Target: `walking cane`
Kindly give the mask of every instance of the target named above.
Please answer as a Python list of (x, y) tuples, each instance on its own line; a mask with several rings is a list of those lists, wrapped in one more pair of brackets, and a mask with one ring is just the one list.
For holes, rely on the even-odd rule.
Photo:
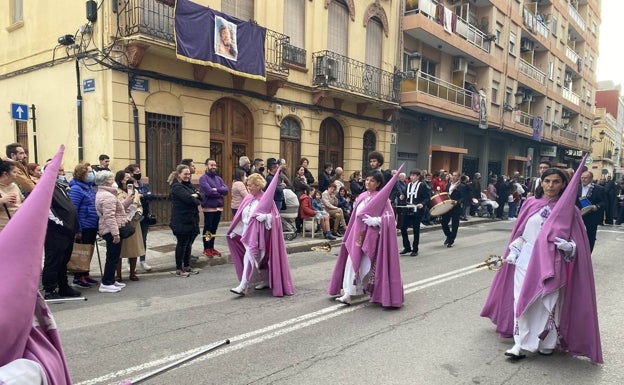
[(121, 382), (119, 385), (132, 385), (139, 384), (153, 377), (163, 373), (180, 365), (218, 348), (231, 342), (227, 339), (222, 342), (189, 355), (164, 366), (151, 372), (145, 374), (135, 379)]
[(99, 249), (97, 239), (96, 239), (95, 243), (98, 260), (100, 272), (100, 277), (103, 277), (103, 274), (101, 261)]

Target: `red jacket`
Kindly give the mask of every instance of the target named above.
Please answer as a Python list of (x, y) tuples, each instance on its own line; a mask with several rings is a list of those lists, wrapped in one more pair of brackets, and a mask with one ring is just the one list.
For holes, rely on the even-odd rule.
[(305, 194), (301, 194), (299, 198), (300, 205), (299, 206), (299, 216), (303, 219), (307, 218), (314, 217), (316, 213), (314, 209), (312, 207), (311, 199), (309, 195)]

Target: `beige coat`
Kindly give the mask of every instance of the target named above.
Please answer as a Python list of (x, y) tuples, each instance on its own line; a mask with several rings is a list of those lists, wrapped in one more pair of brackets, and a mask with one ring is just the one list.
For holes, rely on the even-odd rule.
[[(130, 237), (122, 241), (122, 244), (120, 258), (136, 258), (145, 255), (145, 251), (140, 223), (140, 222), (132, 219), (132, 223), (135, 229), (135, 233)], [(128, 198), (128, 195), (126, 191), (118, 189), (118, 199), (122, 202)], [(137, 211), (142, 212), (142, 208), (138, 194), (135, 194), (135, 198), (133, 202), (137, 207)], [(129, 211), (129, 206), (126, 210), (127, 214)]]

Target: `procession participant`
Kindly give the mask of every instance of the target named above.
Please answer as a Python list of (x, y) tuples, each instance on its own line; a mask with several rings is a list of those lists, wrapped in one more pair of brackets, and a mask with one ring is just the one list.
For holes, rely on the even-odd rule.
[[(0, 354), (0, 383), (13, 383), (22, 385), (39, 384), (49, 384), (62, 385), (71, 384), (68, 368), (55, 321), (45, 301), (38, 290), (46, 229), (49, 216), (40, 214), (48, 212), (55, 183), (64, 148), (62, 145), (30, 196), (0, 234), (0, 244), (3, 255), (0, 259), (0, 282), (3, 288), (0, 292)], [(19, 296), (12, 289), (20, 287)]]
[(239, 283), (237, 287), (230, 289), (232, 293), (242, 296), (246, 294), (249, 284), (255, 284), (255, 290), (271, 288), (273, 296), (278, 297), (295, 294), (290, 273), (285, 243), (282, 234), (282, 226), (278, 210), (273, 199), (276, 187), (279, 182), (279, 168), (267, 189), (263, 191), (267, 181), (259, 174), (251, 174), (246, 182), (249, 193), (243, 200), (227, 231), (227, 241)]
[[(419, 249), (420, 228), (421, 222), (425, 213), (424, 209), (428, 204), (430, 200), (430, 191), (426, 184), (422, 182), (421, 170), (415, 169), (410, 172), (409, 184), (407, 186), (406, 199), (406, 203), (412, 206), (413, 213), (403, 216), (403, 222), (401, 226), (401, 234), (403, 245), (403, 249), (400, 254), (410, 254), (410, 256), (417, 256)], [(411, 246), (407, 230), (411, 226), (413, 233), (413, 241)]]
[(514, 337), (514, 346), (504, 353), (515, 360), (524, 358), (523, 350), (550, 355), (556, 347), (572, 355), (586, 356), (594, 363), (603, 363), (598, 323), (594, 281), (589, 244), (579, 210), (573, 208), (580, 174), (578, 169), (570, 183), (573, 187), (565, 189), (567, 180), (563, 171), (552, 168), (541, 173), (542, 184), (535, 190), (534, 197), (527, 199), (514, 226), (507, 248), (503, 256), (505, 263), (495, 276), (486, 302), (481, 312), (481, 316), (490, 318), (501, 337)]
[[(462, 198), (462, 194), (459, 188), (460, 182), (459, 173), (456, 171), (452, 172), (450, 181), (446, 187), (446, 191), (453, 202), (453, 208), (442, 216), (440, 221), (442, 229), (446, 238), (444, 243), (448, 248), (453, 247), (458, 231), (461, 212), (461, 206), (459, 203)], [(449, 229), (449, 222), (451, 223), (451, 227)]]
[(370, 294), (370, 302), (380, 303), (383, 307), (402, 307), (404, 299), (404, 295), (399, 262), (398, 245), (396, 234), (396, 225), (392, 208), (388, 198), (403, 166), (401, 166), (398, 171), (382, 189), (383, 177), (379, 170), (371, 170), (367, 175), (365, 185), (367, 190), (359, 195), (354, 205), (353, 217), (346, 230), (344, 241), (340, 249), (328, 288), (328, 295), (339, 296), (336, 301), (346, 304), (351, 304), (353, 295)]
[(587, 236), (589, 240), (590, 249), (593, 253), (596, 239), (598, 225), (603, 223), (603, 210), (601, 210), (607, 206), (608, 197), (603, 187), (597, 184), (593, 183), (593, 173), (586, 171), (581, 174), (581, 183), (578, 189), (576, 204), (577, 207), (582, 208), (582, 203), (587, 202), (591, 205), (587, 207), (588, 212), (582, 216), (583, 221), (587, 232)]

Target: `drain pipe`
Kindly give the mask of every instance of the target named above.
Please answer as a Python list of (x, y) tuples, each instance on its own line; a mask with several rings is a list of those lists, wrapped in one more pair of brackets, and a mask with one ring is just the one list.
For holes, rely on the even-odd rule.
[(134, 75), (130, 76), (129, 74), (128, 83), (128, 92), (129, 100), (132, 106), (133, 116), (133, 121), (135, 141), (135, 163), (140, 165), (140, 147), (139, 126), (139, 120), (138, 109), (134, 100), (132, 96), (132, 85), (134, 81)]
[(83, 111), (81, 89), (81, 81), (79, 63), (79, 58), (77, 54), (75, 62), (76, 77), (77, 95), (77, 124), (78, 146), (78, 158), (79, 162), (82, 162), (84, 157), (83, 138)]

